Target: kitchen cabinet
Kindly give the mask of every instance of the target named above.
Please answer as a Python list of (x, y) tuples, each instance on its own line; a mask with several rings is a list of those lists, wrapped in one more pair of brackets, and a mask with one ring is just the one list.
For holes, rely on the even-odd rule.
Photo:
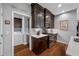
[(32, 28), (54, 28), (54, 15), (47, 9), (36, 3), (32, 3), (31, 6), (32, 14), (31, 12), (32, 16)]
[(45, 37), (38, 38), (32, 37), (32, 51), (36, 53), (36, 54), (40, 54), (42, 52), (46, 49), (48, 48), (48, 46), (47, 42), (48, 36), (43, 36)]
[(36, 3), (32, 3), (31, 5), (32, 13), (32, 28), (45, 28), (43, 27), (48, 28), (54, 28), (54, 15), (47, 9), (43, 7)]
[(33, 3), (31, 4), (32, 14), (32, 28), (40, 28), (44, 27), (44, 8), (38, 4), (37, 3)]
[(49, 37), (48, 42), (49, 43), (48, 47), (50, 48), (54, 46), (57, 40), (57, 34), (48, 34)]
[(44, 24), (45, 28), (54, 28), (54, 16), (49, 10), (45, 8), (44, 11), (44, 16), (45, 14), (44, 18), (45, 22)]

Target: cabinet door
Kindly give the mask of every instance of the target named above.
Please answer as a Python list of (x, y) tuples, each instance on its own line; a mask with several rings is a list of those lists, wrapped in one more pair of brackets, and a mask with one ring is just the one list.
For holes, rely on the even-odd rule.
[(55, 15), (51, 14), (51, 28), (54, 28), (54, 16)]
[(37, 4), (32, 4), (32, 27), (36, 28), (43, 27), (44, 27), (44, 8)]
[(37, 38), (33, 38), (32, 36), (32, 51), (36, 53), (37, 54), (41, 53), (42, 52), (46, 49), (47, 49), (48, 45), (47, 46), (47, 41), (48, 37)]
[(45, 28), (53, 28), (54, 26), (54, 16), (49, 10), (45, 9)]
[(39, 44), (38, 46), (39, 40), (37, 39), (32, 37), (32, 51), (36, 53), (38, 53), (38, 52)]
[(47, 36), (42, 38), (41, 37), (39, 44), (39, 48), (41, 51), (41, 52), (45, 50), (46, 48), (47, 50), (48, 44), (47, 46), (47, 41), (48, 37)]
[(35, 18), (36, 16), (35, 22), (35, 26), (36, 28), (40, 28), (44, 27), (44, 13), (39, 9), (40, 10), (36, 9), (36, 14)]

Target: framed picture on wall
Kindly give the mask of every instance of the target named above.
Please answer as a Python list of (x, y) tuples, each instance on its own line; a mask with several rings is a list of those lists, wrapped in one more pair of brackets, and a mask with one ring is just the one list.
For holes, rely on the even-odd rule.
[(60, 22), (60, 30), (68, 31), (68, 20), (63, 20), (61, 21)]
[(10, 20), (5, 20), (5, 24), (10, 24)]

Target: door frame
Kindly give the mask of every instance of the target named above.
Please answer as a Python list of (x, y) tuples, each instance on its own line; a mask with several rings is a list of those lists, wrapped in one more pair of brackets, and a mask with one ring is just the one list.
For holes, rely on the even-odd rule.
[(31, 16), (26, 14), (27, 13), (24, 13), (17, 11), (12, 10), (12, 56), (14, 56), (14, 15), (15, 13), (21, 15), (25, 16), (29, 18), (29, 23), (30, 21), (29, 26), (29, 31), (30, 29), (29, 34), (29, 50), (31, 50)]
[(1, 35), (2, 43), (1, 41), (2, 45), (2, 53), (1, 51), (2, 55), (1, 56), (5, 55), (3, 53), (3, 47), (4, 49), (3, 45), (4, 47), (3, 38), (3, 12), (2, 3), (1, 5), (0, 11), (1, 13), (1, 19), (0, 17), (1, 21)]

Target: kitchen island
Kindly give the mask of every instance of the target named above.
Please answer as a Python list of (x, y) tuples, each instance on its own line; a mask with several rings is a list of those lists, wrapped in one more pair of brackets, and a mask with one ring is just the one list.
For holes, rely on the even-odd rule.
[(40, 54), (42, 52), (46, 49), (48, 48), (47, 39), (48, 41), (48, 35), (44, 34), (41, 34), (37, 35), (31, 35), (32, 37), (32, 51), (36, 53), (36, 54)]

